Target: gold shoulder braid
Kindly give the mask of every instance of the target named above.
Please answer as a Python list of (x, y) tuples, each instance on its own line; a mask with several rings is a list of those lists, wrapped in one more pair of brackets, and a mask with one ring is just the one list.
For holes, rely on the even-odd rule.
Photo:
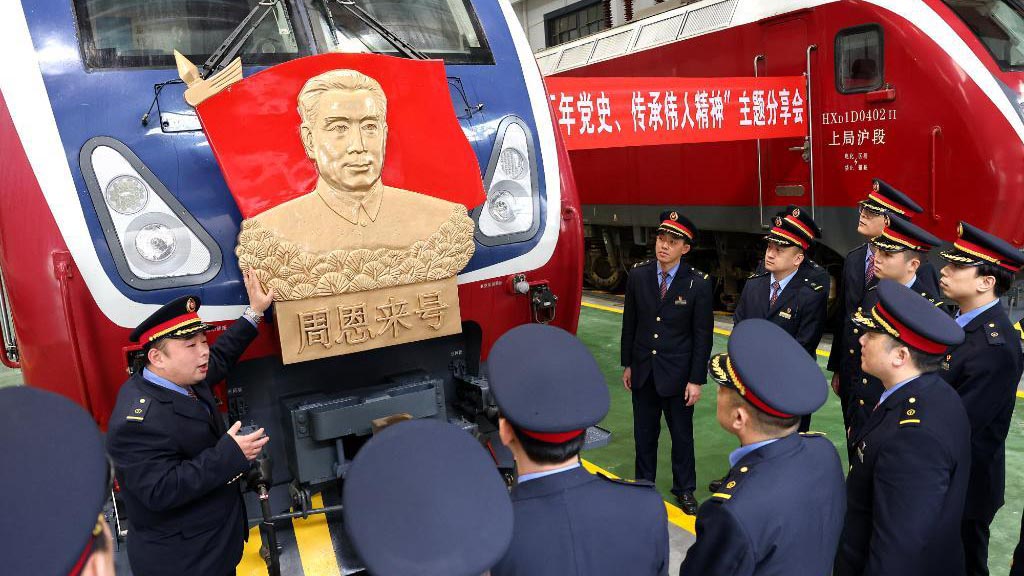
[(293, 300), (371, 290), (449, 278), (461, 271), (474, 253), (474, 223), (462, 206), (457, 206), (436, 232), (406, 249), (373, 249), (335, 250), (328, 253), (305, 252), (294, 243), (279, 237), (253, 219), (243, 220), (236, 253), (241, 270), (245, 272), (252, 269), (263, 284), (275, 288), (275, 301)]

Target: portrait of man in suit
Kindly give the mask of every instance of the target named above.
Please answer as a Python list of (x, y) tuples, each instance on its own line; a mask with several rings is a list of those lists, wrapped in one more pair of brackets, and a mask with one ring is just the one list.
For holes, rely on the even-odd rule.
[(262, 212), (253, 218), (261, 227), (307, 251), (321, 253), (362, 248), (407, 249), (417, 241), (426, 239), (448, 221), (473, 226), (465, 208), (461, 205), (427, 195), (388, 186), (381, 179), (388, 133), (386, 96), (378, 81), (355, 70), (332, 70), (309, 79), (299, 93), (300, 136), (308, 158), (315, 163), (318, 174), (317, 183), (312, 191)]

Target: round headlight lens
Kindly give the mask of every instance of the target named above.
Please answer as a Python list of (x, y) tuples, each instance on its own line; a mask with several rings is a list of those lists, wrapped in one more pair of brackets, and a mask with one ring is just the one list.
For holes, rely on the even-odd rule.
[(175, 235), (172, 230), (163, 224), (155, 223), (144, 226), (135, 237), (135, 247), (139, 254), (148, 261), (156, 263), (165, 261), (173, 255), (176, 245)]
[(515, 207), (516, 200), (511, 192), (504, 190), (498, 190), (490, 195), (488, 202), (488, 210), (490, 215), (496, 222), (507, 223), (512, 221), (516, 218)]
[(110, 180), (104, 191), (104, 198), (111, 209), (121, 214), (128, 215), (136, 213), (145, 207), (149, 198), (149, 191), (144, 182), (135, 176), (123, 175)]
[(507, 148), (500, 153), (499, 160), (499, 164), (503, 172), (511, 179), (520, 179), (524, 174), (526, 167), (526, 158), (520, 151), (514, 148)]

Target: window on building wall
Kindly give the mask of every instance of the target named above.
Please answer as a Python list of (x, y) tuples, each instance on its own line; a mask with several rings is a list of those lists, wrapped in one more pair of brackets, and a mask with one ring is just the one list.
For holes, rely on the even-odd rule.
[(837, 34), (835, 42), (835, 67), (837, 90), (842, 93), (855, 93), (871, 91), (881, 88), (883, 83), (883, 38), (880, 26), (872, 24), (842, 30)]
[(607, 28), (607, 23), (604, 13), (602, 1), (584, 0), (545, 15), (546, 42), (548, 47), (567, 42), (592, 34)]

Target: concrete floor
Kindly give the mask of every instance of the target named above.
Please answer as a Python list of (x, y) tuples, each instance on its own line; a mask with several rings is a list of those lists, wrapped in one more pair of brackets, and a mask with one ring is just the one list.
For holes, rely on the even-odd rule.
[[(611, 295), (587, 294), (584, 299), (578, 336), (589, 346), (605, 372), (612, 398), (612, 409), (602, 425), (613, 432), (612, 442), (606, 447), (584, 453), (587, 462), (615, 475), (632, 478), (633, 458), (631, 408), (627, 394), (621, 387), (621, 368), (618, 364), (621, 299)], [(285, 574), (301, 574), (323, 576), (349, 574), (335, 552), (340, 546), (340, 518), (325, 518), (321, 516), (294, 522), (282, 528), (282, 542), (286, 549), (282, 560)], [(1018, 409), (1015, 414), (1007, 444), (1007, 478), (1006, 505), (998, 513), (992, 527), (990, 565), (993, 575), (1004, 574), (1019, 533), (1024, 493), (1024, 410)], [(735, 439), (720, 429), (714, 417), (715, 396), (709, 388), (696, 407), (694, 421), (698, 479), (696, 496), (701, 502), (708, 497), (707, 482), (722, 476), (728, 469), (727, 454), (736, 447)], [(666, 430), (660, 447), (658, 487), (666, 499), (670, 522), (670, 574), (675, 574), (687, 550), (695, 540), (693, 533), (694, 518), (685, 515), (671, 503), (668, 435)], [(838, 444), (843, 433), (837, 402), (834, 398), (815, 415), (811, 429), (825, 432)], [(267, 572), (258, 554), (260, 539), (254, 527), (238, 572), (239, 576), (264, 576)], [(732, 320), (726, 316), (716, 317), (715, 353), (724, 348)], [(0, 387), (21, 384), (21, 372), (0, 367)], [(125, 576), (130, 574), (122, 552), (118, 565), (118, 574)], [(827, 335), (819, 349), (827, 353), (829, 344)], [(844, 460), (846, 450), (838, 450)]]

